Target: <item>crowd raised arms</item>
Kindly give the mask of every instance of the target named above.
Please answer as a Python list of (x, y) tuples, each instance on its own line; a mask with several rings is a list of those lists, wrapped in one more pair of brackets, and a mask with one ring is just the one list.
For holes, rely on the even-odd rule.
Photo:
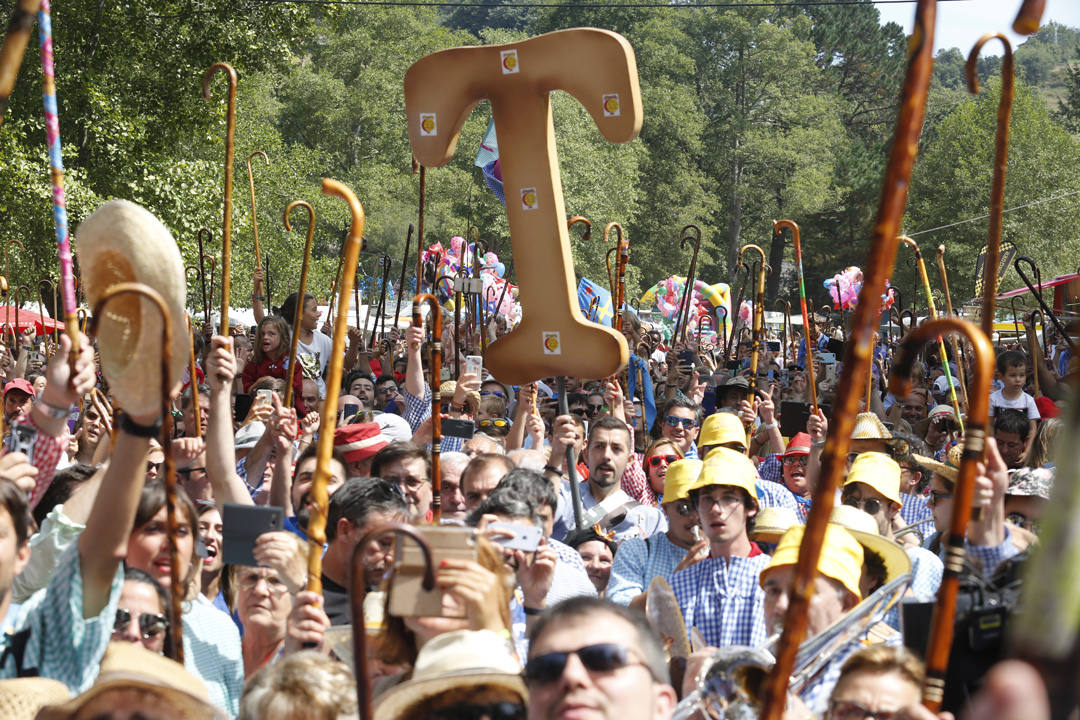
[[(501, 147), (482, 172), (507, 207), (516, 273), (507, 273), (475, 229), (444, 244), (424, 237), (422, 188), (415, 277), (407, 244), (393, 313), (386, 295), (393, 261), (384, 255), (381, 295), (364, 304), (353, 290), (364, 239), (363, 190), (325, 178), (318, 190), (344, 201), (351, 217), (332, 288), (308, 285), (316, 211), (301, 198), (280, 209), (290, 231), (298, 205), (308, 210), (303, 269), (279, 308), (269, 297), (267, 268), (255, 263), (250, 327), (230, 303), (230, 256), (237, 73), (217, 62), (202, 77), (204, 98), (218, 70), (227, 77), (223, 255), (185, 259), (175, 238), (149, 210), (121, 199), (100, 205), (67, 236), (58, 132), (50, 129), (61, 290), (66, 324), (20, 307), (5, 317), (0, 350), (5, 444), (0, 469), (0, 702), (8, 718), (171, 718), (486, 720), (608, 719), (1047, 720), (1080, 712), (1075, 684), (1076, 624), (1055, 601), (1071, 596), (1077, 466), (1068, 449), (1075, 426), (1076, 302), (1042, 303), (1035, 264), (1017, 269), (1035, 298), (1008, 333), (994, 326), (1006, 139), (998, 137), (981, 326), (954, 315), (943, 246), (936, 255), (947, 303), (935, 306), (919, 246), (899, 232), (926, 101), (936, 2), (917, 0), (916, 30), (868, 261), (837, 274), (821, 298), (804, 286), (800, 226), (778, 219), (772, 231), (792, 233), (798, 282), (765, 313), (769, 257), (755, 244), (738, 253), (743, 288), (710, 286), (697, 278), (702, 229), (683, 226), (679, 243), (694, 246), (687, 279), (673, 276), (637, 302), (626, 298), (626, 273), (635, 249), (618, 222), (607, 223), (609, 282), (576, 285), (567, 228), (591, 222), (564, 209), (548, 95), (561, 88), (583, 105), (609, 142), (632, 141), (644, 116), (633, 48), (617, 33), (591, 28), (562, 30), (506, 45), (447, 49), (417, 60), (403, 79), (409, 138), (421, 173), (451, 161), (467, 107), (489, 99)], [(48, 118), (55, 121), (48, 1), (20, 0), (0, 54), (0, 120), (26, 43), (25, 28), (40, 9)], [(926, 315), (903, 310), (887, 283), (901, 243), (917, 257)], [(1038, 28), (1042, 3), (1027, 0), (1016, 22), (1024, 33)], [(185, 307), (191, 278), (201, 285), (201, 308)], [(246, 157), (254, 215), (256, 177), (253, 151)], [(401, 313), (408, 278), (417, 291)]]

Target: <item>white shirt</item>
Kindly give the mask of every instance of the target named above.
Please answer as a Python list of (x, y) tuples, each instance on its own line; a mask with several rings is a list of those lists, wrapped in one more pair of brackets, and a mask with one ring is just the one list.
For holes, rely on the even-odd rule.
[(297, 360), (303, 369), (304, 377), (315, 380), (318, 386), (320, 398), (325, 398), (326, 394), (325, 382), (323, 377), (327, 368), (332, 347), (332, 339), (318, 330), (314, 330), (312, 343), (308, 344), (298, 340), (297, 347)]
[(1039, 420), (1041, 416), (1033, 397), (1025, 392), (1021, 391), (1020, 396), (1012, 400), (1005, 398), (1002, 390), (998, 390), (991, 393), (989, 413), (990, 417), (996, 417), (998, 409), (1014, 409), (1024, 411), (1028, 420)]

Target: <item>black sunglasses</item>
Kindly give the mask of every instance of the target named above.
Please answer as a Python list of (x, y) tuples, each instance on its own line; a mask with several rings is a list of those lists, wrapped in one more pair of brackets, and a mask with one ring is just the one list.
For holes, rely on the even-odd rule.
[(631, 659), (627, 646), (613, 643), (601, 643), (580, 648), (574, 651), (548, 653), (530, 658), (525, 666), (524, 675), (526, 682), (536, 685), (554, 682), (562, 676), (570, 655), (576, 655), (584, 667), (591, 672), (611, 672), (635, 664), (645, 664)]
[[(137, 618), (142, 638), (150, 639), (164, 632), (169, 627), (169, 621), (164, 615), (153, 613), (140, 613)], [(133, 615), (129, 610), (122, 608), (117, 608), (113, 632), (124, 632), (129, 626)]]
[(526, 716), (525, 707), (519, 703), (505, 701), (484, 705), (478, 705), (470, 703), (457, 703), (440, 709), (428, 711), (424, 716), (427, 720), (523, 720)]
[(876, 515), (882, 507), (882, 503), (874, 498), (863, 499), (852, 496), (847, 496), (842, 499), (843, 504), (849, 506), (861, 509), (871, 515)]

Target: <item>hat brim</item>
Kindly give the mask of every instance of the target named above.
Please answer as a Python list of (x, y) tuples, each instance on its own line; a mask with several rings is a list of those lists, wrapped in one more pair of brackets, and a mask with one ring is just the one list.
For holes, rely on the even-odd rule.
[(954, 483), (957, 481), (959, 472), (958, 468), (940, 462), (931, 458), (913, 453), (911, 457), (921, 466), (945, 478)]
[(873, 551), (883, 558), (887, 575), (885, 582), (887, 583), (905, 574), (911, 573), (912, 564), (910, 559), (901, 547), (895, 542), (876, 534), (856, 530), (845, 526), (849, 533), (867, 550)]
[(752, 530), (749, 535), (751, 540), (774, 545), (778, 543), (780, 538), (789, 529), (790, 525), (785, 527), (773, 525), (761, 525), (755, 522)]
[(502, 688), (519, 695), (523, 703), (528, 702), (528, 692), (520, 675), (488, 672), (478, 673), (463, 671), (417, 681), (408, 681), (393, 688), (376, 701), (374, 712), (374, 720), (396, 720), (406, 715), (411, 709), (435, 696), (451, 689), (482, 686), (492, 686)]
[(178, 709), (183, 717), (195, 720), (226, 720), (230, 717), (219, 708), (184, 691), (174, 688), (141, 680), (137, 676), (125, 677), (117, 675), (112, 679), (98, 683), (68, 702), (61, 705), (48, 706), (40, 710), (35, 720), (68, 720), (73, 717), (88, 703), (99, 696), (112, 690), (124, 690), (135, 688), (154, 693), (164, 698)]

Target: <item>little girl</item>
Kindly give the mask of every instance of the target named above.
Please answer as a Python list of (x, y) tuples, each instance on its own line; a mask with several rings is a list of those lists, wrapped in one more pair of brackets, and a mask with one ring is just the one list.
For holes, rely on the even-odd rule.
[[(281, 316), (271, 315), (263, 318), (258, 325), (257, 338), (252, 358), (245, 366), (241, 377), (244, 392), (250, 392), (252, 385), (262, 377), (272, 377), (288, 381), (287, 365), (291, 339), (289, 326)], [(294, 402), (299, 412), (304, 413), (301, 400), (303, 375), (300, 371), (300, 364), (296, 363), (292, 371), (293, 393)]]

